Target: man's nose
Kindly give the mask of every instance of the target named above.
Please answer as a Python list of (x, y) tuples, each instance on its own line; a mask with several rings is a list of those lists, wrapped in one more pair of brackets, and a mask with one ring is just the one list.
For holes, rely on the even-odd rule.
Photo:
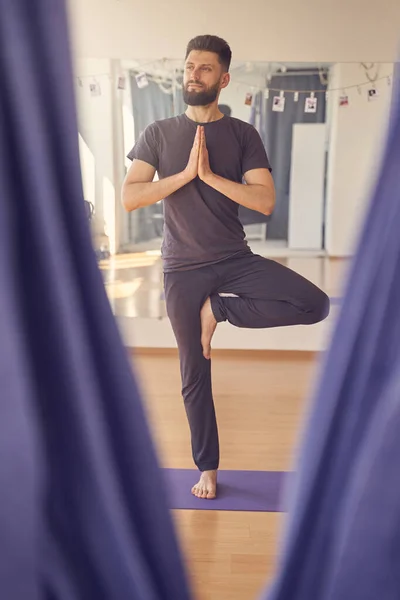
[(192, 80), (198, 82), (200, 79), (200, 74), (199, 70), (194, 69), (192, 72), (191, 77)]

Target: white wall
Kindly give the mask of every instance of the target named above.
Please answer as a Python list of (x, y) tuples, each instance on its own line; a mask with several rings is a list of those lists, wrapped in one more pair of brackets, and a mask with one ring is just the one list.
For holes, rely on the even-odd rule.
[[(78, 125), (80, 137), (80, 151), (83, 185), (85, 199), (95, 204), (96, 218), (94, 229), (97, 235), (104, 227), (104, 220), (107, 213), (107, 188), (106, 181), (113, 182), (113, 153), (112, 116), (112, 105), (110, 79), (111, 75), (109, 60), (101, 59), (78, 60), (76, 67), (76, 72), (81, 78), (76, 84), (76, 92), (78, 112)], [(96, 82), (100, 85), (101, 95), (92, 98), (89, 85)]]
[(321, 251), (323, 247), (322, 240), (322, 232), (324, 193), (326, 132), (326, 123), (296, 123), (293, 127), (293, 133), (291, 155), (289, 211), (288, 236), (288, 247), (292, 249)]
[(204, 0), (198, 5), (191, 5), (185, 0), (171, 0), (167, 2), (156, 0), (69, 0), (73, 38), (77, 56), (84, 57), (139, 59), (155, 57), (181, 58), (188, 39), (200, 33), (214, 33), (226, 38), (230, 42), (236, 59), (247, 60), (325, 62), (358, 61), (394, 61), (399, 43), (400, 2), (396, 0), (308, 0), (301, 2), (297, 0), (249, 0), (245, 2), (237, 0), (219, 2)]
[[(117, 250), (121, 233), (121, 220), (120, 185), (124, 176), (123, 137), (123, 92), (117, 90), (116, 83), (120, 71), (119, 62), (105, 59), (78, 59), (75, 66), (76, 76), (75, 84), (78, 116), (79, 142), (84, 198), (95, 205), (95, 218), (92, 225), (96, 248), (106, 242), (112, 254)], [(96, 83), (100, 86), (101, 94), (92, 97), (90, 89), (91, 83)]]
[[(329, 146), (326, 227), (326, 249), (331, 256), (348, 256), (352, 254), (371, 194), (371, 186), (374, 182), (379, 168), (390, 109), (392, 89), (385, 78), (376, 84), (379, 95), (375, 101), (369, 102), (367, 98), (367, 89), (371, 86), (361, 86), (361, 95), (356, 88), (348, 90), (349, 105), (339, 107), (339, 97), (343, 94), (341, 87), (367, 81), (359, 64), (340, 64), (333, 66), (330, 88), (339, 90), (329, 94), (329, 121), (331, 134)], [(389, 64), (380, 65), (379, 77), (393, 75), (393, 65)]]
[(246, 93), (250, 93), (252, 88), (250, 84), (248, 87), (232, 82), (225, 90), (222, 91), (220, 98), (220, 104), (225, 104), (231, 107), (232, 112), (231, 116), (242, 120), (246, 122), (249, 122), (252, 107), (245, 104)]

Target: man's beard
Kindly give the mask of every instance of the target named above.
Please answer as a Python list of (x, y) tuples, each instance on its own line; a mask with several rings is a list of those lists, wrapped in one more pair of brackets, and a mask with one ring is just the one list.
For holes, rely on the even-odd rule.
[(191, 106), (207, 106), (213, 103), (217, 99), (219, 91), (219, 81), (213, 86), (209, 88), (197, 91), (193, 90), (189, 91), (187, 87), (191, 84), (187, 84), (183, 91), (183, 99), (185, 104)]

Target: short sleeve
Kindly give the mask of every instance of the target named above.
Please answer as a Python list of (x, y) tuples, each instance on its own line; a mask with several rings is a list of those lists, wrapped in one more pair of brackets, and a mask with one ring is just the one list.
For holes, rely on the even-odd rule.
[(266, 168), (271, 172), (272, 170), (264, 145), (258, 132), (253, 126), (249, 126), (244, 133), (243, 146), (242, 169), (243, 175), (247, 172), (254, 169)]
[(145, 162), (151, 165), (158, 171), (159, 167), (159, 146), (157, 142), (155, 127), (153, 123), (147, 127), (142, 133), (132, 149), (126, 157), (131, 160), (137, 159)]

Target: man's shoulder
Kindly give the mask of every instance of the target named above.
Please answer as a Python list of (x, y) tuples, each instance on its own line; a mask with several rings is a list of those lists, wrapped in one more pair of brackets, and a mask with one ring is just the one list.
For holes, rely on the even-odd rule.
[(250, 140), (254, 139), (254, 135), (258, 135), (257, 129), (251, 124), (247, 122), (237, 118), (229, 116), (231, 117), (228, 117), (231, 131), (232, 131), (237, 139), (240, 139), (242, 144), (246, 144)]
[(226, 118), (228, 118), (232, 126), (233, 127), (240, 131), (245, 132), (254, 131), (255, 127), (251, 124), (235, 117), (230, 116)]
[(168, 130), (176, 128), (180, 125), (185, 122), (185, 115), (184, 114), (180, 115), (167, 118), (157, 120), (150, 124), (148, 127), (154, 130)]

